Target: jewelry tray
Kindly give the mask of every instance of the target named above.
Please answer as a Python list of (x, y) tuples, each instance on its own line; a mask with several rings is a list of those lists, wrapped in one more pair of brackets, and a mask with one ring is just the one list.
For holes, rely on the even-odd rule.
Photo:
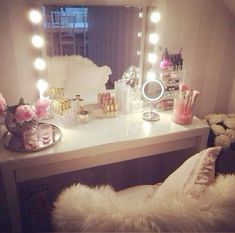
[(56, 144), (61, 139), (62, 135), (61, 130), (56, 126), (52, 124), (53, 137), (52, 141), (47, 144), (45, 144), (39, 143), (39, 144), (36, 148), (32, 149), (28, 149), (24, 147), (23, 138), (14, 136), (9, 132), (5, 132), (2, 139), (3, 143), (3, 145), (8, 149), (17, 152), (33, 152), (43, 150), (52, 146)]

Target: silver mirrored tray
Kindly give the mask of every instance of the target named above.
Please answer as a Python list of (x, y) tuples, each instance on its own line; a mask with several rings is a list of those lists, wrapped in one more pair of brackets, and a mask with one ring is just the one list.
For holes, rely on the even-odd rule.
[(3, 143), (3, 144), (7, 149), (18, 152), (33, 152), (42, 150), (50, 147), (56, 144), (61, 139), (62, 135), (61, 131), (57, 126), (53, 125), (52, 126), (53, 133), (53, 137), (52, 141), (47, 144), (39, 143), (39, 144), (36, 148), (32, 149), (29, 149), (25, 148), (23, 141), (23, 138), (14, 136), (9, 132), (7, 132), (4, 134), (2, 139)]

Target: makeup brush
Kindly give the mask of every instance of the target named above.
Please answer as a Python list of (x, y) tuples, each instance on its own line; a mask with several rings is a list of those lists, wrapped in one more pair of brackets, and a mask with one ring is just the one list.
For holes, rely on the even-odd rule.
[(194, 106), (197, 98), (200, 93), (199, 91), (195, 90), (193, 92), (192, 100), (192, 104), (191, 102), (192, 108)]
[(188, 116), (191, 110), (191, 105), (192, 101), (193, 91), (194, 90), (190, 89), (186, 91), (185, 100), (184, 115), (184, 116)]

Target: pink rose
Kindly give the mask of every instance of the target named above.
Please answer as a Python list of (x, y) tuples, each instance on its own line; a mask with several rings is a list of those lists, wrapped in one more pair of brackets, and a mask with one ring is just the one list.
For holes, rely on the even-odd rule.
[(3, 97), (1, 93), (0, 94), (0, 116), (2, 116), (3, 115), (7, 105), (6, 104), (5, 98)]
[(29, 121), (33, 119), (34, 115), (35, 115), (33, 110), (31, 106), (29, 105), (21, 105), (17, 107), (15, 114), (15, 118), (17, 122), (22, 123), (25, 121)]
[(43, 109), (37, 108), (34, 106), (34, 108), (33, 108), (35, 113), (35, 117), (40, 119), (41, 118), (42, 118), (47, 115), (47, 113), (48, 111), (42, 108)]
[(40, 100), (39, 100), (35, 103), (34, 110), (37, 117), (41, 118), (45, 116), (48, 112), (49, 108), (49, 100), (47, 99), (42, 99)]

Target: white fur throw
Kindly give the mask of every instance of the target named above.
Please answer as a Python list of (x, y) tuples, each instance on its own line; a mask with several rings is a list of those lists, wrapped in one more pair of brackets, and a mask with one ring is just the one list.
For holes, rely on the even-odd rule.
[(62, 193), (54, 204), (54, 209), (52, 213), (52, 221), (57, 231), (71, 232), (69, 231), (83, 232), (150, 232), (216, 232), (235, 231), (235, 175), (219, 175), (214, 184), (210, 185), (207, 191), (196, 200), (190, 196), (186, 196), (182, 193), (169, 193), (163, 196), (157, 195), (157, 191), (149, 198), (142, 201), (137, 201), (137, 199), (129, 199), (121, 197), (110, 186), (103, 186), (95, 188), (90, 188), (81, 184), (75, 185), (67, 189)]

